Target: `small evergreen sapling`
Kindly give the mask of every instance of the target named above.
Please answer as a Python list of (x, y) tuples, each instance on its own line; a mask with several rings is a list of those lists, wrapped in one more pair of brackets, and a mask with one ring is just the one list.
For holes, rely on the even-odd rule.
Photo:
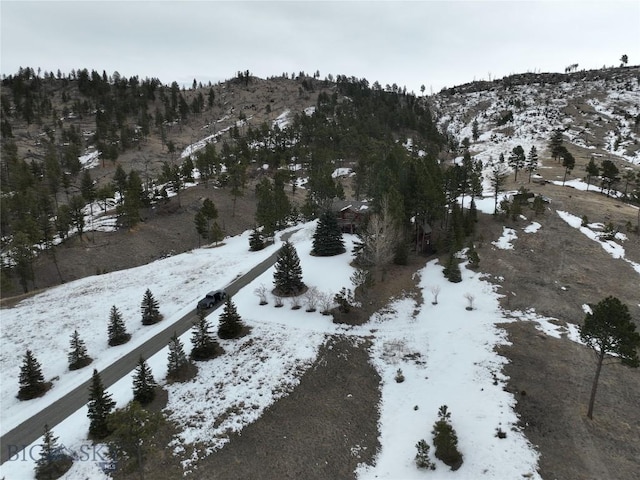
[(143, 466), (148, 452), (159, 447), (158, 442), (155, 437), (164, 422), (163, 415), (159, 412), (146, 411), (138, 402), (132, 401), (124, 408), (118, 409), (109, 415), (108, 427), (111, 432), (108, 444), (110, 457), (118, 462), (118, 469), (124, 471), (137, 468), (140, 478), (144, 478)]
[(199, 319), (194, 326), (194, 329), (191, 340), (193, 347), (191, 353), (191, 357), (193, 360), (200, 361), (209, 360), (222, 353), (222, 349), (214, 338), (211, 333), (211, 327), (208, 321), (207, 321), (205, 312), (201, 310), (198, 313)]
[(71, 467), (73, 463), (73, 459), (68, 455), (63, 452), (63, 448), (58, 443), (58, 437), (54, 436), (52, 430), (45, 423), (43, 441), (41, 448), (40, 457), (36, 460), (35, 473), (36, 480), (57, 479), (64, 475)]
[(219, 318), (218, 336), (223, 339), (228, 339), (237, 338), (241, 336), (245, 327), (240, 316), (237, 312), (237, 309), (230, 297), (227, 297), (223, 312)]
[(452, 426), (450, 420), (451, 414), (448, 410), (448, 406), (442, 405), (438, 412), (439, 419), (435, 422), (432, 433), (433, 435), (433, 443), (435, 447), (435, 456), (447, 465), (451, 467), (451, 471), (459, 469), (463, 462), (463, 456), (458, 450), (457, 445), (458, 441), (456, 432)]
[(264, 249), (265, 245), (262, 236), (260, 232), (256, 226), (252, 232), (249, 238), (250, 251), (258, 251)]
[(50, 384), (45, 383), (40, 364), (30, 350), (27, 350), (21, 368), (19, 378), (19, 392), (17, 398), (21, 400), (28, 400), (42, 396), (50, 387)]
[(417, 452), (415, 459), (416, 464), (418, 468), (425, 469), (435, 470), (436, 466), (429, 457), (429, 453), (430, 447), (423, 438), (416, 444)]
[(447, 265), (443, 271), (444, 276), (452, 283), (458, 283), (462, 281), (462, 277), (458, 262), (453, 253), (451, 253)]
[(94, 439), (102, 439), (106, 437), (110, 434), (110, 430), (108, 426), (108, 417), (115, 406), (115, 402), (112, 400), (111, 395), (106, 392), (102, 383), (99, 373), (94, 368), (91, 384), (89, 388), (88, 417), (90, 419), (89, 434)]
[(115, 305), (111, 307), (108, 331), (108, 345), (113, 346), (122, 345), (130, 340), (131, 336), (130, 334), (126, 332), (126, 326), (121, 314)]
[(145, 292), (141, 305), (142, 319), (142, 325), (150, 325), (154, 324), (158, 322), (163, 318), (159, 311), (158, 303), (155, 299), (149, 288)]
[(70, 346), (70, 351), (68, 355), (69, 367), (70, 370), (76, 370), (84, 367), (90, 364), (93, 360), (87, 354), (87, 350), (84, 341), (80, 339), (78, 331), (76, 329), (71, 337)]
[(152, 402), (155, 398), (156, 386), (157, 386), (151, 371), (144, 358), (141, 356), (135, 371), (133, 379), (133, 399), (138, 402), (143, 406)]
[(180, 380), (186, 377), (190, 366), (190, 363), (184, 351), (184, 348), (182, 343), (175, 332), (171, 338), (168, 346), (169, 348), (167, 374), (167, 378), (170, 380)]

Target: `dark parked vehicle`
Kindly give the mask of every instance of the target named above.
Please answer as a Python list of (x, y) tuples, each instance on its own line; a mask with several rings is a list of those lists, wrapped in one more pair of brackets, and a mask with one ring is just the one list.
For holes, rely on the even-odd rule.
[(222, 290), (218, 290), (216, 291), (212, 291), (206, 294), (205, 297), (200, 300), (197, 305), (197, 309), (209, 309), (221, 302), (225, 300), (227, 296), (226, 292)]

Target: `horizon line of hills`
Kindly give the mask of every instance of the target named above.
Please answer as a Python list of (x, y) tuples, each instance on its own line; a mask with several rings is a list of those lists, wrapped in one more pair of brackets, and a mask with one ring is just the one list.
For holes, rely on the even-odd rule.
[[(461, 91), (467, 92), (487, 89), (492, 86), (502, 85), (506, 87), (529, 83), (536, 79), (542, 83), (553, 84), (566, 80), (572, 80), (578, 78), (585, 80), (596, 80), (607, 77), (616, 72), (640, 70), (640, 65), (625, 65), (577, 70), (578, 65), (574, 64), (566, 68), (564, 72), (531, 72), (513, 73), (489, 80), (480, 79), (458, 84), (451, 87), (445, 86), (439, 92), (427, 94), (430, 96), (445, 93), (457, 93)], [(79, 80), (89, 75), (93, 80), (98, 76), (104, 81), (112, 84), (124, 80), (140, 82), (140, 75), (134, 75), (129, 77), (123, 76), (116, 70), (110, 75), (103, 69), (101, 73), (94, 69), (81, 68), (73, 69), (65, 74), (58, 68), (56, 73), (39, 68), (27, 67), (20, 67), (17, 73), (11, 74), (2, 73), (2, 83), (6, 80), (10, 81), (14, 77), (66, 80)], [(310, 74), (303, 71), (296, 73), (283, 72), (279, 75), (272, 75), (264, 78), (255, 76), (248, 70), (236, 72), (235, 77), (220, 80), (214, 83), (210, 80), (204, 84), (194, 77), (190, 89), (209, 87), (235, 81), (245, 81), (249, 79), (268, 80), (284, 79), (296, 81), (306, 78), (321, 79), (319, 70)], [(418, 95), (412, 91), (407, 91), (406, 86), (399, 87), (397, 83), (381, 85), (377, 80), (371, 83), (373, 89), (398, 92), (409, 95)], [(186, 81), (181, 85), (175, 80), (168, 83), (161, 82), (157, 76), (145, 76), (143, 82), (169, 87), (176, 84), (180, 90), (186, 90)], [(322, 81), (331, 83), (337, 82), (339, 78), (369, 82), (366, 77), (359, 78), (352, 75), (338, 74), (334, 75), (330, 73), (326, 75)], [(421, 93), (424, 97), (426, 88), (424, 83), (421, 87)]]

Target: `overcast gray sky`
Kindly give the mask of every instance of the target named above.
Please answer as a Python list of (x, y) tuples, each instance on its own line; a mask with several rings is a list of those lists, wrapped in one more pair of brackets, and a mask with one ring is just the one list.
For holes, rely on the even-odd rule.
[(402, 86), (418, 93), (422, 84), (434, 91), (471, 81), (530, 71), (563, 72), (566, 66), (577, 63), (580, 70), (620, 64), (621, 55), (628, 55), (630, 65), (640, 65), (640, 0), (557, 1), (339, 1), (254, 1), (250, 2), (194, 1), (1, 1), (1, 74), (15, 74), (20, 66), (67, 73), (79, 67), (129, 76), (157, 77), (164, 83), (177, 82), (190, 85), (194, 78), (204, 83), (232, 78), (239, 69), (264, 78), (286, 72), (320, 72), (321, 76), (342, 74)]

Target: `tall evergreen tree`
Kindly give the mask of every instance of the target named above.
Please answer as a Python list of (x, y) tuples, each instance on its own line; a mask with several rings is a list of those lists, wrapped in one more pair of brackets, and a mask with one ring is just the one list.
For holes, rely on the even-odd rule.
[(462, 277), (458, 261), (455, 256), (453, 252), (451, 252), (446, 266), (443, 271), (443, 275), (452, 283), (458, 283), (462, 281)]
[(95, 439), (102, 439), (109, 435), (110, 431), (108, 424), (108, 417), (115, 406), (115, 401), (112, 400), (111, 395), (106, 392), (101, 380), (98, 370), (94, 369), (91, 384), (89, 388), (88, 417), (90, 421), (89, 432), (90, 436)]
[(155, 299), (150, 289), (146, 289), (141, 305), (142, 321), (142, 325), (150, 325), (154, 324), (158, 322), (163, 318), (159, 311), (158, 303)]
[(562, 153), (562, 165), (565, 169), (563, 180), (563, 186), (565, 183), (567, 176), (575, 166), (575, 159), (571, 153), (568, 150), (564, 149)]
[(300, 266), (299, 258), (294, 246), (289, 242), (285, 242), (279, 252), (277, 261), (275, 267), (274, 277), (275, 293), (280, 296), (292, 296), (301, 294), (306, 287), (302, 280), (302, 270)]
[(606, 190), (606, 195), (609, 196), (612, 189), (614, 185), (619, 179), (618, 177), (619, 171), (615, 164), (610, 160), (606, 159), (602, 161), (600, 170), (602, 179), (602, 188)]
[(509, 157), (508, 162), (509, 166), (514, 170), (515, 176), (514, 180), (517, 181), (517, 174), (520, 169), (524, 168), (526, 160), (526, 156), (523, 147), (520, 145), (516, 145), (518, 146), (514, 147)]
[(320, 217), (313, 238), (313, 243), (312, 254), (319, 256), (332, 256), (340, 254), (346, 251), (342, 237), (342, 233), (338, 224), (335, 214), (330, 210), (326, 210)]
[(120, 164), (117, 165), (116, 171), (113, 178), (116, 191), (119, 195), (118, 196), (118, 202), (122, 203), (124, 199), (125, 193), (127, 189), (127, 175), (126, 173)]
[(175, 332), (171, 338), (168, 346), (169, 348), (168, 358), (167, 377), (172, 380), (180, 379), (186, 372), (189, 365), (189, 361), (184, 351), (184, 348), (182, 343)]
[(525, 168), (528, 173), (528, 181), (530, 184), (532, 173), (537, 169), (538, 163), (538, 156), (536, 147), (532, 146), (526, 159)]
[(604, 299), (594, 306), (591, 313), (587, 313), (583, 325), (580, 329), (580, 338), (588, 346), (594, 350), (597, 355), (597, 364), (588, 407), (587, 418), (592, 419), (596, 393), (601, 369), (606, 355), (612, 355), (624, 365), (634, 368), (640, 367), (640, 360), (638, 353), (640, 346), (640, 335), (636, 330), (636, 326), (633, 322), (628, 307), (615, 297), (609, 296)]
[(498, 198), (501, 191), (502, 191), (508, 175), (508, 169), (505, 163), (504, 156), (501, 152), (498, 162), (494, 162), (493, 160), (489, 160), (490, 170), (488, 178), (490, 184), (494, 191), (494, 215), (496, 215), (498, 210)]
[(200, 209), (195, 215), (194, 220), (195, 227), (198, 234), (199, 246), (200, 244), (200, 239), (207, 239), (209, 234), (208, 225), (207, 219)]
[(223, 312), (220, 316), (219, 321), (218, 336), (223, 339), (230, 339), (239, 337), (243, 333), (244, 326), (241, 318), (237, 311), (237, 309), (230, 297), (227, 297)]
[(552, 157), (554, 160), (558, 160), (561, 156), (563, 144), (563, 137), (562, 132), (559, 128), (553, 131), (553, 132), (550, 138), (548, 147)]
[(141, 356), (135, 370), (133, 378), (133, 399), (144, 406), (150, 403), (154, 400), (157, 386), (150, 369), (144, 358)]
[(249, 241), (250, 251), (257, 251), (262, 250), (265, 246), (262, 236), (260, 232), (256, 226), (250, 236)]
[(596, 164), (593, 156), (592, 156), (586, 167), (587, 179), (587, 190), (588, 192), (591, 181), (593, 177), (597, 177), (600, 173), (600, 169), (597, 164)]
[(35, 473), (36, 480), (55, 479), (59, 478), (70, 469), (73, 463), (73, 459), (68, 455), (63, 452), (62, 448), (58, 443), (58, 437), (55, 436), (47, 424), (44, 424), (44, 430), (43, 441), (41, 445), (40, 457), (36, 460)]
[(24, 358), (20, 371), (19, 380), (19, 389), (18, 398), (21, 400), (29, 400), (43, 395), (48, 389), (47, 384), (45, 383), (40, 364), (31, 351), (27, 349)]
[(223, 240), (224, 240), (225, 234), (224, 230), (222, 228), (218, 223), (217, 221), (214, 221), (210, 229), (209, 233), (209, 237), (215, 244), (216, 245)]
[(69, 367), (70, 370), (76, 370), (88, 365), (91, 363), (92, 359), (88, 356), (86, 346), (84, 342), (80, 337), (78, 331), (75, 330), (71, 337), (70, 346), (70, 351), (68, 355)]
[(194, 326), (191, 340), (192, 344), (191, 359), (198, 361), (202, 361), (211, 359), (223, 352), (221, 348), (211, 333), (211, 324), (207, 321), (205, 312), (199, 309), (198, 313), (199, 319)]
[(116, 346), (128, 342), (131, 336), (126, 330), (126, 326), (121, 314), (115, 305), (111, 307), (108, 331), (108, 344), (111, 346)]

